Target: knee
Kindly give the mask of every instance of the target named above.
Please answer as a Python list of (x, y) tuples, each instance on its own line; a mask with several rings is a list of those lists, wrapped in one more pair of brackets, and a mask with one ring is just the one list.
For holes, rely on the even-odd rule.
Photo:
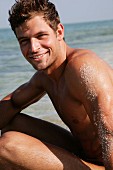
[(16, 142), (17, 144), (16, 137), (16, 132), (7, 132), (3, 134), (0, 138), (0, 160), (11, 160), (14, 156), (16, 154), (14, 154), (16, 151)]

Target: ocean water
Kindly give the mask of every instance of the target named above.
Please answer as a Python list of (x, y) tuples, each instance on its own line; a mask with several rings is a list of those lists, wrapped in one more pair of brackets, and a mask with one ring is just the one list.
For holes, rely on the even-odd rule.
[[(8, 94), (14, 90), (19, 86), (29, 80), (35, 72), (35, 71), (29, 63), (25, 60), (20, 51), (18, 43), (11, 29), (0, 29), (0, 99), (1, 99)], [(113, 20), (109, 20), (111, 21), (102, 21), (85, 23), (73, 24), (65, 24), (65, 39), (68, 45), (75, 48), (81, 48), (90, 49), (97, 53), (100, 57), (113, 67)], [(32, 116), (33, 116), (53, 122), (65, 127), (64, 125), (58, 116), (50, 100), (47, 95), (43, 98), (43, 99), (24, 110), (23, 112)]]

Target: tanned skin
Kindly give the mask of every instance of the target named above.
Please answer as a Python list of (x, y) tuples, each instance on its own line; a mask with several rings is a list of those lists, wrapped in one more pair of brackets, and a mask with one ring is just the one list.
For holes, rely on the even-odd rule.
[[(112, 110), (113, 102), (113, 72), (112, 68), (94, 53), (92, 51), (83, 49), (74, 49), (69, 47), (64, 40), (64, 28), (62, 24), (59, 24), (56, 32), (54, 32), (50, 26), (46, 23), (41, 15), (40, 16), (36, 15), (16, 28), (16, 34), (23, 55), (28, 61), (37, 71), (29, 81), (1, 100), (0, 107), (0, 126), (3, 134), (0, 140), (0, 166), (2, 170), (6, 169), (10, 170), (27, 170), (25, 169), (34, 170), (58, 170), (76, 170), (85, 170), (89, 169), (96, 170), (113, 170), (113, 156), (112, 151), (113, 147), (112, 142), (113, 138), (112, 133), (113, 135), (113, 108)], [(58, 114), (62, 120), (69, 128), (70, 132), (50, 123), (28, 116), (20, 112), (25, 108), (33, 103), (37, 102), (42, 97), (47, 93), (48, 94)]]

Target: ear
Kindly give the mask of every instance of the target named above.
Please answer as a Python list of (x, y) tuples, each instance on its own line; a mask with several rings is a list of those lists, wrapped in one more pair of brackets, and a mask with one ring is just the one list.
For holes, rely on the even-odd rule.
[(60, 22), (57, 27), (57, 32), (56, 30), (57, 34), (57, 38), (59, 41), (63, 39), (64, 37), (64, 27)]

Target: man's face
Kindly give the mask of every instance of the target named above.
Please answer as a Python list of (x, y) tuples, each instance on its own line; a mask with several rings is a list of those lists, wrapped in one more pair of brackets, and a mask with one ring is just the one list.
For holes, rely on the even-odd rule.
[[(59, 24), (58, 29), (55, 33), (50, 26), (46, 23), (42, 17), (43, 16), (36, 16), (31, 19), (25, 22), (20, 26), (16, 28), (16, 32), (17, 38), (19, 42), (21, 50), (24, 56), (33, 67), (37, 70), (42, 70), (46, 69), (52, 65), (55, 61), (57, 59), (57, 55), (59, 47), (59, 43), (63, 38), (63, 34), (59, 36), (59, 31), (61, 34), (61, 30), (63, 32), (62, 26)], [(60, 32), (59, 30), (60, 28)]]

